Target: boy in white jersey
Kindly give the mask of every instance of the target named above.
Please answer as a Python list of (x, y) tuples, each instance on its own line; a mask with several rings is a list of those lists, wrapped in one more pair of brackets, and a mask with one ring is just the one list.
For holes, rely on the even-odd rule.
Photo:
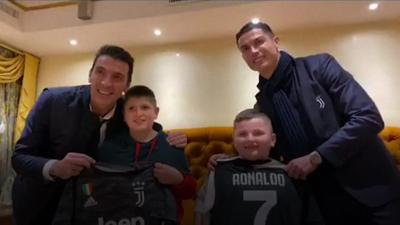
[(203, 225), (207, 224), (220, 225), (292, 225), (315, 224), (323, 224), (318, 208), (304, 181), (291, 181), (284, 169), (284, 165), (279, 162), (269, 158), (270, 149), (275, 145), (276, 137), (269, 119), (266, 115), (253, 109), (246, 109), (238, 114), (234, 121), (233, 143), (239, 155), (236, 157), (221, 159), (211, 173), (199, 194), (195, 209), (196, 213), (196, 225)]

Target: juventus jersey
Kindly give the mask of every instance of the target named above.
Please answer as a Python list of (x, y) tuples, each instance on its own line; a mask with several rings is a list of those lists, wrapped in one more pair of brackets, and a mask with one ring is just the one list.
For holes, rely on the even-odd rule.
[(176, 224), (177, 214), (175, 199), (167, 188), (158, 183), (153, 176), (153, 163), (146, 161), (136, 162), (132, 167), (125, 167), (98, 163), (67, 184), (63, 194), (54, 220), (52, 225), (141, 225)]
[[(261, 162), (255, 161), (248, 161), (236, 157), (234, 158), (218, 162), (215, 172), (210, 173), (208, 180), (200, 194), (196, 207), (196, 211), (202, 213), (209, 213), (209, 222), (213, 225), (291, 225), (314, 224), (322, 224), (322, 220), (320, 216), (319, 211), (313, 199), (309, 199), (310, 195), (305, 195), (304, 188), (296, 188), (279, 162), (271, 160)], [(310, 214), (311, 218), (307, 218)]]

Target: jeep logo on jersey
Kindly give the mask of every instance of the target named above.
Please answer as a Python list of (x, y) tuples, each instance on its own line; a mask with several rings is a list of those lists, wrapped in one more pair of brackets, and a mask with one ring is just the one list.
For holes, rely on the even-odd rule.
[(130, 219), (125, 218), (118, 221), (110, 220), (106, 221), (105, 222), (103, 217), (99, 217), (101, 218), (98, 218), (98, 225), (145, 225), (145, 222), (143, 218), (141, 217), (133, 217)]
[(134, 182), (133, 184), (132, 182), (133, 189), (134, 187), (134, 192), (137, 197), (137, 201), (135, 202), (136, 206), (141, 207), (142, 207), (145, 201), (144, 191), (144, 187), (145, 183), (143, 182)]

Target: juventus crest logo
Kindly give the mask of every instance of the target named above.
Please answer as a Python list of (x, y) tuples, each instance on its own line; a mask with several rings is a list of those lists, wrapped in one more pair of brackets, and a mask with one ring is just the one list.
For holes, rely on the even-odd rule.
[(325, 107), (325, 103), (319, 94), (315, 99), (317, 103), (318, 102), (319, 103), (319, 107), (320, 109), (324, 109)]
[(132, 184), (134, 191), (134, 192), (137, 197), (137, 201), (135, 202), (136, 206), (141, 207), (142, 207), (145, 201), (144, 191), (144, 187), (145, 183), (143, 182), (136, 182), (132, 183)]

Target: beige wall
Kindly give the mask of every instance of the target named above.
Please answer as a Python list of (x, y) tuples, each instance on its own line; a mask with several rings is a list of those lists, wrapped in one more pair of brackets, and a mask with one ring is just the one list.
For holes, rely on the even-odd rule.
[[(210, 40), (201, 42), (149, 47), (137, 49), (128, 49), (134, 55), (136, 62), (134, 73), (133, 84), (142, 84), (150, 86), (155, 92), (161, 109), (158, 121), (167, 129), (209, 126), (230, 126), (234, 116), (240, 110), (247, 107), (252, 107), (255, 101), (256, 86), (258, 78), (256, 73), (248, 69), (236, 49), (233, 36), (224, 39)], [(307, 30), (291, 31), (278, 34), (281, 38), (281, 47), (296, 56), (301, 56), (323, 52), (327, 52), (335, 56), (338, 61), (360, 82), (377, 104), (384, 118), (387, 125), (400, 126), (400, 99), (397, 98), (398, 92), (400, 64), (398, 60), (400, 49), (398, 42), (400, 38), (400, 30), (396, 23), (371, 24), (348, 27), (341, 27)], [(88, 73), (93, 59), (93, 54), (68, 56), (47, 56), (42, 58), (39, 74), (38, 90), (51, 86), (61, 86), (81, 84), (87, 84)], [(178, 51), (181, 56), (175, 56)]]

